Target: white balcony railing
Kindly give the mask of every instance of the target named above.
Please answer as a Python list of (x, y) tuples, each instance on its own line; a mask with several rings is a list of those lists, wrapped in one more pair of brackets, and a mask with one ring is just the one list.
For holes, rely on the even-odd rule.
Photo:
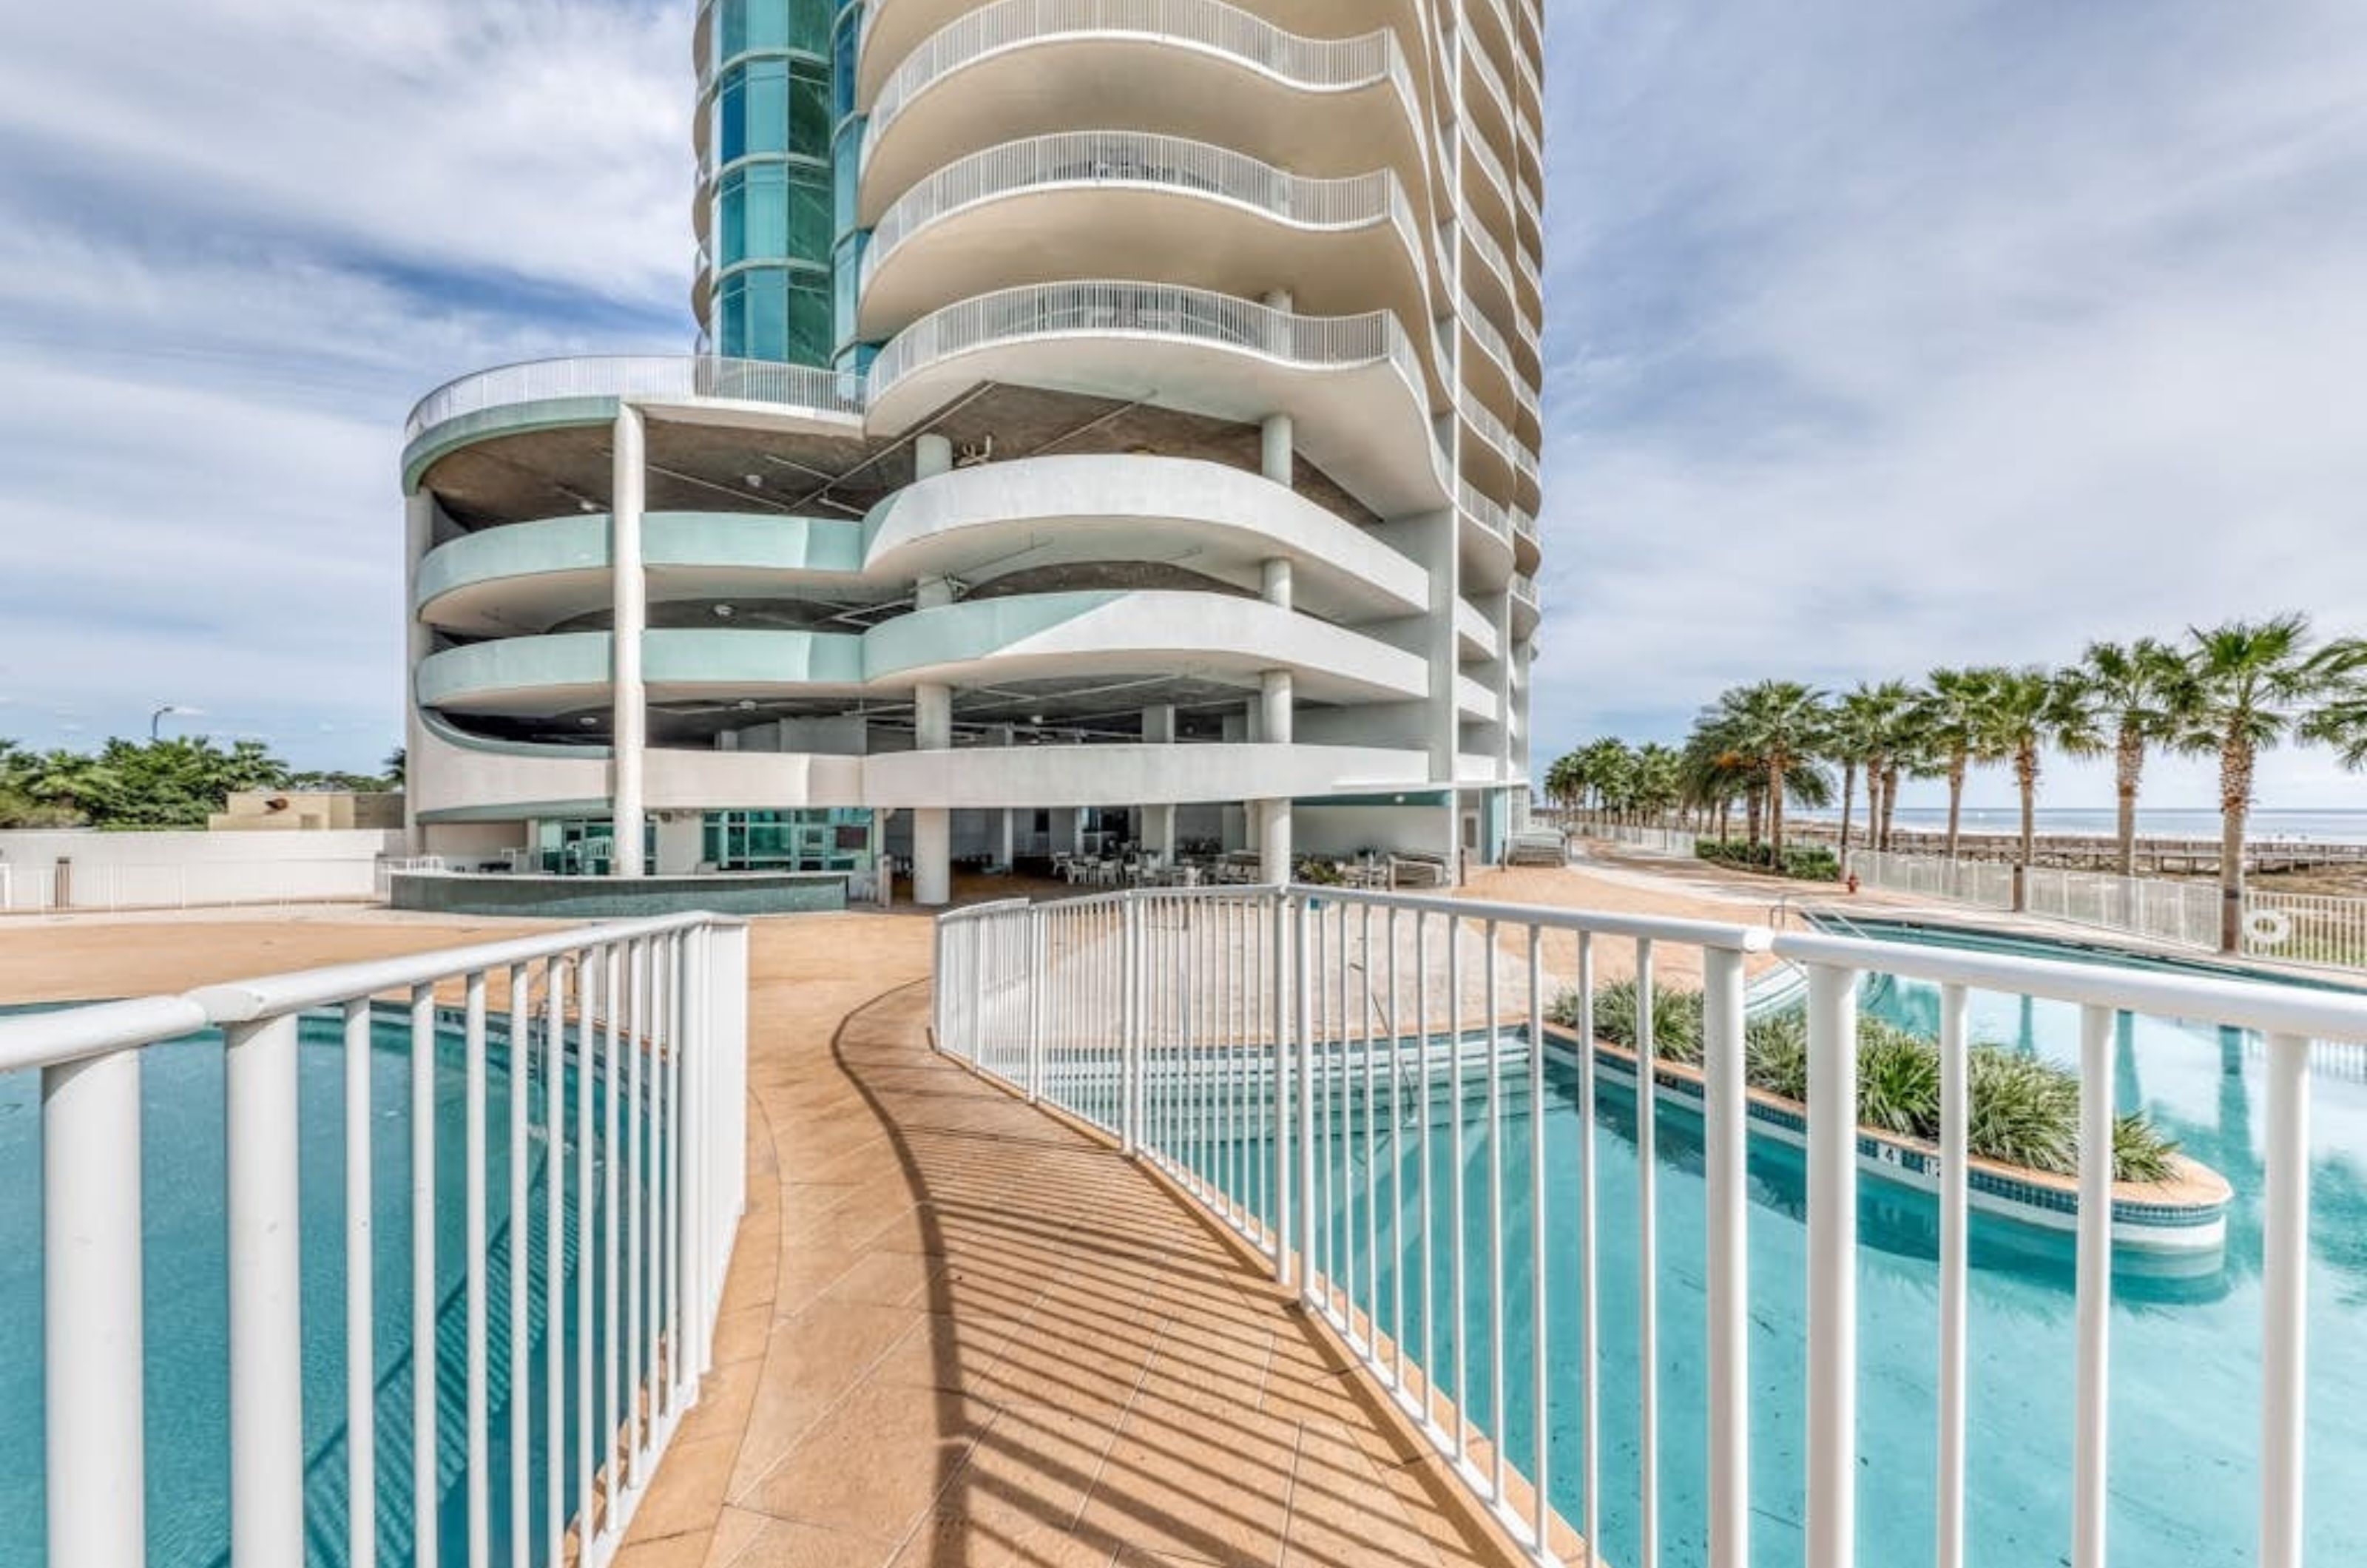
[(1030, 138), (990, 148), (946, 166), (897, 198), (874, 228), (862, 266), (866, 286), (885, 258), (914, 233), (950, 214), (987, 200), (1024, 191), (1070, 187), (1130, 187), (1184, 192), (1234, 202), (1300, 227), (1349, 230), (1389, 221), (1403, 238), (1418, 266), (1421, 264), (1413, 209), (1394, 172), (1384, 170), (1339, 178), (1314, 178), (1294, 175), (1238, 152), (1184, 138), (1133, 131), (1082, 131)]
[[(1179, 286), (1126, 281), (1092, 281), (1024, 286), (961, 300), (920, 320), (884, 345), (869, 369), (868, 397), (876, 406), (904, 378), (930, 365), (994, 344), (1048, 338), (1141, 336), (1200, 344), (1251, 354), (1300, 367), (1346, 370), (1383, 363), (1395, 368), (1418, 407), (1427, 408), (1427, 380), (1412, 344), (1395, 315), (1386, 310), (1342, 316), (1300, 315), (1221, 293)], [(1444, 460), (1433, 439), (1429, 456), (1433, 470), (1444, 475)]]
[[(2005, 1398), (2031, 1422), (2002, 1440), (2057, 1466), (2041, 1483), (2024, 1462), (2015, 1500), (2064, 1533), (2027, 1549), (2080, 1568), (2104, 1568), (2107, 1515), (2171, 1504), (2113, 1476), (2106, 1438), (2115, 1223), (2116, 1016), (2130, 1014), (2255, 1033), (2262, 1040), (2258, 1360), (2237, 1358), (2259, 1438), (2249, 1561), (2272, 1568), (2302, 1563), (2314, 1043), (2367, 1041), (2367, 998), (2317, 989), (1694, 921), (1328, 888), (1140, 892), (958, 911), (937, 923), (936, 1045), (1014, 1090), (1098, 1129), (1168, 1176), (1261, 1252), (1539, 1562), (1568, 1561), (1551, 1504), (1563, 1496), (1591, 1562), (1658, 1562), (1666, 1533), (1684, 1532), (1689, 1561), (1744, 1568), (1756, 1532), (1819, 1568), (1927, 1559), (1954, 1568), (1967, 1561), (1968, 1407)], [(2068, 1373), (2061, 1399), (2032, 1404), (2014, 1392), (2039, 1370), (1971, 1361), (1973, 1189), (1995, 1180), (1971, 1168), (1970, 996), (1976, 991), (2071, 1009), (2078, 1021), (2077, 1181), (2055, 1190), (2073, 1206)], [(1860, 1167), (1887, 1172), (1918, 1159), (1937, 1219), (1933, 1393), (1861, 1437)], [(1870, 1156), (1857, 1121), (1860, 980), (1891, 976), (1937, 987), (1938, 1134), (1894, 1160)], [(1746, 966), (1772, 957), (1805, 973), (1806, 1117), (1770, 1124), (1746, 1074)], [(1668, 1065), (1650, 1006), (1637, 1009), (1626, 1057), (1592, 1047), (1605, 968), (1652, 978), (1658, 966), (1704, 976), (1698, 1066)], [(1624, 1155), (1607, 1203), (1607, 1120), (1645, 1060), (1659, 1095), (1697, 1109), (1702, 1161), (1659, 1156), (1656, 1114), (1634, 1117), (1632, 1170)], [(1806, 1145), (1805, 1198), (1766, 1199), (1757, 1146), (1775, 1136)], [(2200, 1427), (2170, 1419), (2135, 1432), (2155, 1481), (2225, 1461), (2166, 1464), (2160, 1446), (2204, 1442)], [(1929, 1510), (1921, 1551), (1861, 1553), (1861, 1535)], [(1617, 1305), (1632, 1325), (1605, 1334), (1606, 1268), (1616, 1256), (1641, 1287)], [(1700, 1336), (1683, 1394), (1660, 1381), (1670, 1352)], [(1549, 1027), (1547, 968), (1571, 983), (1567, 1030)], [(1806, 1238), (1767, 1247), (1768, 1208), (1800, 1216)], [(1876, 1324), (1867, 1353), (1897, 1357), (1897, 1324)], [(1681, 1292), (1706, 1319), (1679, 1323), (1661, 1300)], [(1546, 1105), (1569, 1107), (1549, 1157)], [(1775, 1421), (1788, 1434), (1775, 1451), (1753, 1455)], [(1682, 1463), (1682, 1513), (1663, 1512)]]
[[(610, 1561), (678, 1424), (697, 1399), (743, 1194), (747, 932), (740, 924), (691, 915), (623, 923), (0, 1020), (0, 1068), (40, 1074), (42, 1318), (6, 1327), (44, 1346), (48, 1560), (56, 1568), (136, 1568), (146, 1561), (142, 1083), (152, 1047), (219, 1030), (224, 1071), (227, 1167), (218, 1204), (228, 1227), (228, 1538), (195, 1560), (300, 1565), (327, 1540), (347, 1565), (433, 1560), (443, 1516), (465, 1509), (470, 1562), (486, 1563), (498, 1539), (538, 1561)], [(342, 1145), (343, 1310), (329, 1321), (307, 1321), (298, 1173), (321, 1143)], [(326, 1344), (345, 1366), (340, 1473), (309, 1493), (308, 1436), (305, 1366)], [(374, 1299), (387, 1234), (407, 1237), (411, 1281), (407, 1400)], [(466, 1127), (458, 1155), (438, 1151), (439, 986), (458, 1005)], [(330, 1111), (298, 1087), (300, 1032), (321, 1013), (341, 1040), (342, 1104)], [(408, 1030), (408, 1114), (372, 1105), (373, 1021)], [(438, 1283), (438, 1233), (465, 1237), (457, 1300)], [(386, 1156), (410, 1170), (409, 1201), (389, 1209)], [(379, 1456), (407, 1453), (411, 1481), (379, 1480)]]
[(526, 403), (574, 399), (617, 398), (675, 400), (708, 399), (760, 402), (833, 413), (858, 414), (862, 412), (859, 377), (787, 363), (699, 356), (582, 356), (523, 363), (471, 373), (434, 390), (412, 411), (404, 429), (407, 446), (433, 428), (469, 415)]
[(1387, 84), (1393, 88), (1411, 125), (1420, 121), (1414, 80), (1394, 32), (1386, 28), (1346, 39), (1308, 38), (1286, 32), (1263, 17), (1218, 0), (998, 0), (957, 18), (926, 39), (895, 67), (872, 102), (865, 131), (866, 156), (917, 97), (953, 73), (1009, 50), (1072, 36), (1131, 36), (1219, 55), (1296, 86), (1331, 92)]

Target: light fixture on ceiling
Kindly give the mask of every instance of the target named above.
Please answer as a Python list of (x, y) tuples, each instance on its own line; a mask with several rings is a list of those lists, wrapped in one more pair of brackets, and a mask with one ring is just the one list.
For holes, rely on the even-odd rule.
[(599, 511), (598, 505), (588, 498), (578, 498), (577, 502), (580, 512), (586, 513), (594, 513)]
[(585, 728), (596, 728), (600, 721), (596, 716), (584, 716), (578, 718), (579, 726)]
[(752, 472), (742, 476), (748, 487), (753, 490), (759, 490), (763, 488), (764, 482), (763, 474)]
[(737, 701), (734, 705), (740, 711), (746, 712), (754, 710), (758, 705), (755, 700), (744, 698)]
[(736, 613), (733, 605), (727, 603), (714, 604), (712, 614), (719, 619), (730, 619)]

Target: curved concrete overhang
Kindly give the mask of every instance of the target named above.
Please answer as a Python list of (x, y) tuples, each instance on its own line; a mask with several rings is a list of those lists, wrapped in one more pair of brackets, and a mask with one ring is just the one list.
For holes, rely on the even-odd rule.
[[(605, 816), (609, 808), (610, 770), (606, 747), (567, 748), (491, 741), (465, 735), (431, 713), (422, 712), (409, 787), (422, 821), (515, 821), (538, 817)], [(849, 756), (652, 748), (644, 752), (645, 804), (652, 810), (702, 810), (753, 807), (782, 808), (862, 805), (864, 759)]]
[[(930, 38), (977, 7), (977, 0), (869, 0), (861, 20), (856, 60), (855, 103), (866, 111), (876, 99), (886, 79)], [(1425, 8), (1421, 0), (1372, 0), (1357, 8), (1357, 21), (1396, 32), (1402, 54), (1410, 61), (1435, 55), (1436, 49), (1423, 27)], [(1340, 24), (1340, 0), (1258, 0), (1257, 16), (1286, 34), (1315, 38), (1328, 35)], [(1416, 73), (1445, 90), (1443, 67)]]
[[(1359, 634), (1257, 601), (1184, 591), (1056, 592), (967, 601), (906, 615), (858, 634), (745, 628), (652, 628), (643, 635), (644, 677), (651, 701), (731, 701), (791, 695), (855, 698), (871, 693), (909, 691), (918, 682), (974, 685), (1078, 674), (1192, 674), (1255, 688), (1264, 670), (1291, 670), (1302, 700), (1342, 703), (1421, 698), (1429, 685), (1426, 660)], [(610, 700), (611, 638), (605, 631), (510, 637), (440, 650), (421, 660), (413, 676), (416, 699), (425, 708), (493, 716), (543, 716), (604, 705)]]
[(1534, 634), (1541, 620), (1541, 612), (1533, 579), (1516, 579), (1511, 599), (1511, 626), (1515, 640), (1525, 640)]
[[(1308, 175), (1347, 175), (1381, 164), (1397, 170), (1413, 189), (1429, 188), (1415, 82), (1391, 32), (1337, 41), (1299, 39), (1251, 17), (1269, 40), (1264, 50), (1244, 51), (1218, 22), (1193, 37), (1190, 0), (1144, 12), (1168, 29), (1066, 26), (1063, 12), (1028, 0), (1002, 0), (944, 28), (893, 73), (873, 106), (864, 134), (857, 222), (869, 228), (894, 200), (932, 173), (982, 147), (1082, 126), (1118, 127), (1217, 142)], [(1024, 13), (1009, 37), (964, 48), (963, 41), (998, 30), (971, 24)], [(1212, 4), (1207, 12), (1247, 16)]]
[[(606, 608), (613, 600), (607, 514), (595, 513), (550, 518), (486, 529), (447, 542), (424, 558), (417, 571), (415, 609), (423, 622), (450, 632), (495, 637), (540, 632), (561, 622)], [(864, 525), (847, 520), (727, 513), (651, 513), (644, 520), (643, 550), (650, 602), (761, 598), (815, 585), (846, 591), (864, 568)]]
[(529, 362), (481, 370), (448, 382), (419, 401), (406, 422), (402, 470), (404, 491), (413, 491), (429, 465), (446, 453), (481, 439), (534, 429), (597, 424), (613, 420), (621, 405), (629, 402), (669, 418), (805, 434), (860, 436), (863, 429), (863, 387), (855, 376), (782, 363), (685, 356), (596, 356)]
[(1422, 750), (1301, 744), (1240, 743), (1228, 744), (981, 747), (875, 755), (863, 760), (864, 799), (888, 807), (949, 806), (958, 808), (1056, 807), (1124, 802), (1151, 805), (1232, 801), (1274, 796), (1303, 797), (1419, 789), (1427, 784), (1428, 754)]
[(1014, 289), (963, 301), (925, 317), (884, 347), (870, 372), (871, 417), (877, 434), (899, 434), (966, 390), (983, 382), (1013, 383), (1147, 403), (1250, 423), (1276, 412), (1289, 413), (1299, 451), (1375, 513), (1387, 517), (1433, 509), (1446, 501), (1445, 470), (1431, 420), (1432, 390), (1401, 327), (1386, 312), (1344, 318), (1299, 316), (1206, 291), (1152, 284), (1079, 282)]
[(1498, 656), (1500, 642), (1495, 627), (1486, 615), (1467, 600), (1457, 597), (1454, 610), (1454, 618), (1461, 654), (1469, 658), (1492, 660)]
[(1261, 586), (1263, 561), (1281, 557), (1293, 562), (1295, 603), (1311, 613), (1342, 619), (1418, 614), (1428, 607), (1428, 573), (1419, 565), (1333, 513), (1260, 475), (1202, 459), (1127, 455), (1048, 456), (951, 470), (909, 486), (875, 507), (866, 524), (867, 570), (889, 581), (946, 575), (976, 584), (1015, 571), (1070, 562), (1115, 559), (1177, 564), (1250, 590)]
[(1301, 701), (1344, 703), (1414, 699), (1428, 694), (1427, 661), (1362, 635), (1254, 600), (1176, 591), (1060, 592), (963, 602), (900, 616), (864, 633), (866, 666), (875, 688), (901, 689), (921, 682), (971, 685), (1070, 675), (1184, 674), (1254, 687), (1265, 670), (1289, 670)]
[(1491, 686), (1467, 676), (1457, 675), (1456, 680), (1456, 696), (1458, 711), (1461, 716), (1492, 724), (1499, 720), (1502, 711), (1498, 694)]
[[(964, 298), (1021, 285), (1055, 283), (1077, 276), (1150, 277), (1247, 299), (1279, 278), (1294, 279), (1296, 310), (1338, 316), (1385, 309), (1410, 325), (1426, 359), (1437, 352), (1431, 341), (1430, 282), (1410, 202), (1392, 171), (1359, 180), (1302, 181), (1251, 159), (1194, 143), (1214, 170), (1205, 174), (1180, 159), (1104, 175), (1069, 173), (1075, 163), (1008, 170), (1027, 144), (978, 155), (1005, 166), (986, 174), (970, 159), (906, 193), (883, 220), (865, 254), (859, 335), (869, 342), (886, 339), (930, 311)], [(1178, 139), (1143, 137), (1144, 141), (1175, 144)]]

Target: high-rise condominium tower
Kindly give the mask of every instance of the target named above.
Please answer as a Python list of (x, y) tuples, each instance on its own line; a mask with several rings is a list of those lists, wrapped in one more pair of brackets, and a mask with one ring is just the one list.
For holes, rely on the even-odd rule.
[(1527, 672), (1538, 616), (1541, 32), (1537, 0), (708, 0), (695, 23), (698, 355), (547, 362), (471, 374), (426, 398), (408, 426), (413, 808), (425, 852), (616, 874), (777, 867), (870, 874), (882, 854), (909, 859), (921, 900), (942, 901), (955, 863), (1018, 863), (1121, 843), (1162, 863), (1260, 856), (1270, 877), (1301, 855), (1392, 850), (1491, 858), (1527, 801)]

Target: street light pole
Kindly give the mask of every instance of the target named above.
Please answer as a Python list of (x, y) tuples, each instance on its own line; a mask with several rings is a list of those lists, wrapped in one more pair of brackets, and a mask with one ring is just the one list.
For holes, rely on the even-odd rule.
[(159, 706), (152, 712), (150, 728), (152, 745), (159, 739), (159, 728), (162, 718), (167, 715), (178, 713), (182, 711), (176, 705), (167, 704)]

